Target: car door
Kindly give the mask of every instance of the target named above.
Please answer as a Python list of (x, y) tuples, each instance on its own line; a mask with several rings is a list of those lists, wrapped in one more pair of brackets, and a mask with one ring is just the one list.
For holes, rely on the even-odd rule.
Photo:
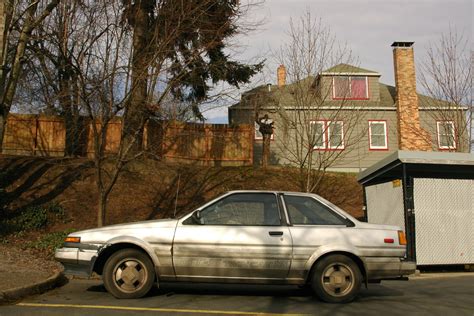
[(289, 270), (292, 253), (292, 241), (287, 224), (283, 225), (282, 216), (276, 194), (252, 192), (253, 193), (233, 193), (225, 196), (199, 211), (199, 218), (195, 214), (180, 221), (177, 227), (173, 244), (173, 262), (177, 280), (246, 281), (256, 282), (271, 279), (286, 279)]

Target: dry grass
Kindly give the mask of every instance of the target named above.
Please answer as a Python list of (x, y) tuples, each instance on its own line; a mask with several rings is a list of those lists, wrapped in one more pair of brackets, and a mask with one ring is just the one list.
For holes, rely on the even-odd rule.
[[(166, 164), (152, 160), (146, 160), (132, 163), (119, 179), (108, 201), (107, 223), (111, 224), (125, 222), (170, 217), (175, 213), (175, 201), (178, 184), (179, 188), (178, 202), (176, 206), (176, 214), (181, 215), (191, 211), (204, 202), (228, 190), (247, 189), (259, 189), (297, 191), (296, 169), (275, 167), (266, 170), (250, 167), (214, 167), (210, 168), (188, 165)], [(0, 195), (4, 208), (2, 217), (12, 217), (26, 207), (54, 202), (64, 207), (68, 220), (51, 223), (42, 233), (61, 231), (71, 228), (80, 229), (94, 227), (96, 223), (96, 206), (97, 196), (94, 171), (90, 162), (84, 159), (64, 159), (20, 157), (2, 157), (0, 161), (0, 188), (4, 190)], [(318, 193), (335, 204), (357, 217), (362, 215), (362, 191), (353, 174), (342, 174), (328, 173)]]

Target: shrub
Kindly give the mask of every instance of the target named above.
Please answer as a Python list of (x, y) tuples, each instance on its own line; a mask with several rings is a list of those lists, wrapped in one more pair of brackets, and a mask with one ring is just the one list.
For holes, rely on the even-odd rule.
[(14, 224), (21, 230), (25, 230), (36, 229), (44, 228), (47, 224), (48, 220), (48, 214), (47, 209), (40, 206), (33, 206), (26, 209), (20, 213), (20, 215), (13, 219)]
[(71, 233), (75, 231), (75, 229), (65, 229), (67, 230), (47, 234), (40, 237), (38, 240), (27, 243), (26, 246), (28, 248), (32, 248), (40, 250), (48, 250), (53, 252), (62, 245), (66, 236)]
[(59, 220), (64, 222), (66, 218), (66, 213), (64, 208), (59, 204), (55, 202), (42, 206), (32, 206), (21, 210), (17, 216), (7, 219), (0, 220), (0, 235), (7, 235), (24, 231), (40, 229), (44, 228), (50, 224)]
[(64, 222), (66, 218), (66, 214), (65, 210), (60, 204), (56, 202), (52, 202), (46, 206), (46, 210), (50, 221), (55, 221), (59, 220), (63, 222)]

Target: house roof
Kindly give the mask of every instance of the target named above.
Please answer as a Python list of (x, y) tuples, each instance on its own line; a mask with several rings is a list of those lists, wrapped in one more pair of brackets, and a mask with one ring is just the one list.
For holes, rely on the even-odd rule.
[(342, 63), (325, 70), (320, 73), (322, 75), (352, 75), (357, 74), (355, 75), (377, 76), (381, 77), (379, 76), (381, 75), (377, 72), (373, 71), (347, 64)]
[[(380, 100), (376, 101), (364, 101), (358, 104), (364, 107), (371, 108), (391, 108), (395, 109), (396, 91), (396, 87), (380, 83), (379, 84), (379, 92)], [(270, 91), (268, 91), (268, 86), (264, 85), (255, 88), (242, 94), (242, 98), (249, 97), (253, 94), (258, 94), (264, 92), (268, 92), (267, 96), (263, 96), (263, 99), (275, 92), (286, 94), (290, 94), (291, 87), (294, 83), (285, 86), (282, 90), (275, 85), (270, 85)], [(457, 107), (446, 101), (438, 100), (424, 95), (418, 94), (419, 100), (419, 108), (437, 108), (444, 107), (453, 109)], [(240, 101), (240, 102), (233, 105), (229, 108), (245, 108), (245, 102)], [(334, 101), (330, 98), (325, 102), (329, 105)], [(349, 106), (350, 102), (351, 101), (347, 101)]]
[[(232, 109), (250, 109), (247, 101), (252, 100), (256, 95), (263, 102), (272, 96), (278, 96), (278, 99), (284, 103), (287, 108), (291, 108), (292, 99), (291, 97), (292, 91), (296, 86), (311, 88), (317, 78), (310, 76), (297, 82), (293, 82), (281, 87), (274, 85), (262, 85), (243, 93), (240, 102), (229, 107)], [(377, 81), (379, 90), (379, 100), (347, 101), (347, 106), (363, 107), (368, 109), (395, 110), (396, 96), (396, 87), (381, 83)], [(342, 63), (321, 72), (319, 76), (342, 75), (359, 75), (377, 77), (381, 76), (377, 72)], [(419, 105), (420, 109), (425, 109), (434, 108), (439, 109), (442, 107), (446, 109), (464, 109), (466, 108), (454, 105), (446, 101), (435, 99), (424, 95), (418, 94), (419, 100)], [(329, 98), (324, 102), (329, 108), (339, 101)], [(273, 107), (268, 104), (269, 108)]]

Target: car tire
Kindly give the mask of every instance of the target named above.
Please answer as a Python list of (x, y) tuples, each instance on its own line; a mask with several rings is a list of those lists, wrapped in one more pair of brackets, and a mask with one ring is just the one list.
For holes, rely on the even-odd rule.
[(317, 262), (312, 274), (311, 285), (316, 295), (323, 301), (330, 303), (344, 303), (351, 302), (359, 292), (362, 281), (362, 274), (357, 264), (349, 257), (342, 255), (330, 255)]
[(142, 251), (135, 249), (123, 249), (116, 252), (109, 257), (105, 264), (103, 272), (103, 279), (104, 285), (108, 292), (118, 299), (130, 299), (143, 297), (149, 292), (155, 280), (155, 273), (153, 264), (147, 254)]

